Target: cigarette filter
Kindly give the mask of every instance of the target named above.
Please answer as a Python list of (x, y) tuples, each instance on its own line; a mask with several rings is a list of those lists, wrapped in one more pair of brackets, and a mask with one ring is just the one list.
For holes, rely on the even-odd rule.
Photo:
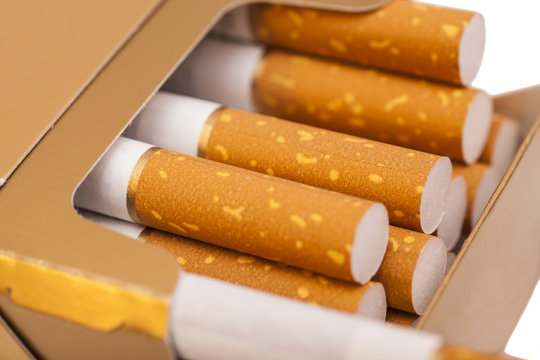
[(478, 163), (473, 165), (467, 166), (453, 164), (453, 172), (455, 176), (461, 176), (465, 179), (467, 187), (467, 202), (466, 223), (468, 227), (472, 229), (479, 219), (484, 209), (495, 190), (501, 178), (502, 172), (494, 167), (483, 163)]
[(407, 328), (415, 327), (413, 326), (419, 317), (419, 315), (413, 314), (408, 312), (397, 310), (392, 308), (388, 308), (386, 315), (386, 322), (389, 323)]
[(506, 170), (510, 164), (520, 142), (520, 132), (519, 123), (515, 120), (499, 114), (494, 114), (492, 118), (492, 125), (486, 145), (485, 149), (480, 159), (482, 162), (487, 163), (502, 170)]
[(440, 224), (435, 234), (444, 241), (448, 250), (452, 250), (456, 245), (460, 239), (463, 230), (463, 226), (465, 222), (465, 218), (467, 210), (467, 184), (464, 177), (460, 176), (455, 176), (450, 185), (450, 189), (445, 202), (444, 215)]
[(422, 314), (443, 278), (446, 270), (447, 256), (446, 246), (441, 239), (433, 236), (391, 226), (387, 250), (380, 268), (372, 280), (382, 283), (386, 291), (388, 306), (396, 309), (418, 314)]
[[(451, 177), (451, 165), (449, 159), (425, 153), (283, 120), (268, 116), (229, 108), (220, 108), (219, 104), (160, 91), (149, 102), (126, 132), (127, 136), (187, 154), (194, 155), (263, 173), (270, 173), (283, 178), (383, 203), (389, 211), (390, 222), (395, 225), (429, 233), (435, 231), (443, 215), (443, 208)], [(198, 145), (194, 140), (199, 139)]]
[(166, 88), (172, 91), (202, 98), (245, 109), (254, 109), (278, 117), (384, 142), (450, 157), (468, 164), (476, 162), (483, 151), (489, 130), (492, 111), (491, 98), (482, 90), (450, 86), (414, 78), (410, 78), (307, 56), (303, 56), (276, 50), (265, 52), (261, 46), (207, 39), (199, 45), (166, 84)]
[(158, 246), (173, 254), (183, 269), (188, 272), (210, 277), (238, 285), (252, 288), (306, 302), (313, 305), (319, 305), (380, 320), (384, 319), (386, 311), (386, 301), (384, 289), (381, 284), (372, 282), (362, 285), (335, 279), (275, 262), (237, 252), (191, 239), (124, 221), (87, 211), (81, 211), (81, 215), (88, 219), (129, 237), (148, 244)]
[(384, 205), (312, 187), (177, 153), (125, 138), (119, 138), (79, 188), (75, 197), (75, 206), (221, 246), (343, 279), (366, 283), (377, 270), (384, 254), (388, 230), (388, 218)]
[(451, 83), (470, 85), (478, 72), (483, 55), (485, 40), (485, 29), (483, 16), (473, 12), (417, 3), (410, 1), (393, 1), (381, 9), (369, 12), (355, 13), (312, 9), (290, 6), (260, 4), (249, 7), (241, 7), (227, 15), (223, 24), (219, 24), (215, 31), (226, 35), (255, 38), (265, 44), (313, 54), (363, 65), (371, 66)]

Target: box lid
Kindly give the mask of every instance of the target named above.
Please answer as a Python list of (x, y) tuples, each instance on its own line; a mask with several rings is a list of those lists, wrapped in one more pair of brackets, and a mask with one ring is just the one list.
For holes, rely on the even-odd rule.
[(115, 53), (146, 19), (162, 0), (132, 0), (110, 1), (104, 0), (82, 1), (57, 0), (40, 3), (29, 0), (3, 2), (0, 8), (0, 109), (0, 187), (40, 139)]

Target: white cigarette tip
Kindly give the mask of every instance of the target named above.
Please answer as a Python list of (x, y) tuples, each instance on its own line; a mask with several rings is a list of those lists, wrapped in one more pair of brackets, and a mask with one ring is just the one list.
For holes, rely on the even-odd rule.
[(467, 192), (466, 181), (461, 175), (452, 180), (450, 186), (450, 190), (446, 199), (445, 208), (445, 213), (441, 222), (437, 230), (436, 235), (444, 241), (448, 250), (452, 250), (459, 240), (464, 226), (467, 208)]
[(470, 104), (465, 120), (462, 131), (462, 150), (463, 160), (468, 166), (478, 161), (486, 145), (490, 130), (493, 111), (492, 97), (483, 91), (479, 91)]
[(383, 285), (380, 283), (374, 283), (366, 292), (363, 297), (359, 305), (356, 313), (361, 316), (362, 316), (377, 320), (384, 321), (386, 315), (387, 307), (386, 294)]
[(472, 209), (471, 218), (471, 228), (475, 226), (491, 197), (495, 191), (503, 174), (503, 170), (494, 167), (490, 167), (485, 173), (480, 182), (477, 189)]
[(422, 231), (429, 234), (433, 233), (439, 225), (444, 215), (444, 206), (446, 198), (450, 188), (452, 169), (451, 161), (446, 157), (439, 159), (432, 168), (424, 185), (422, 193), (420, 208), (420, 220)]
[(477, 13), (471, 19), (464, 29), (461, 39), (459, 50), (459, 59), (460, 79), (462, 84), (468, 86), (472, 83), (479, 71), (482, 62), (485, 46), (486, 32), (484, 19), (482, 15)]

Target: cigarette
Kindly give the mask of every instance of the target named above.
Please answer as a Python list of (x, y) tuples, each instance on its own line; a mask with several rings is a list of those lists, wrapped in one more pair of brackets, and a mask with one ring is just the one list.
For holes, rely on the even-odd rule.
[(136, 240), (165, 249), (175, 257), (184, 271), (213, 278), (231, 283), (306, 302), (312, 305), (318, 305), (383, 321), (386, 311), (386, 301), (384, 288), (380, 283), (368, 282), (366, 286), (335, 279), (268, 260), (248, 255), (177, 235), (164, 232), (137, 224), (128, 222), (86, 211), (81, 211), (81, 215), (88, 219)]
[(386, 317), (385, 321), (388, 323), (400, 326), (407, 328), (412, 328), (415, 324), (419, 317), (419, 315), (414, 314), (407, 312), (391, 308), (387, 309)]
[(424, 311), (443, 278), (446, 270), (447, 256), (446, 246), (442, 240), (434, 236), (390, 226), (388, 246), (382, 263), (378, 271), (373, 278), (373, 281), (382, 283), (386, 291), (388, 306), (396, 309), (421, 315)]
[(466, 166), (453, 164), (453, 172), (455, 176), (461, 176), (465, 178), (467, 189), (467, 200), (466, 223), (471, 230), (479, 219), (484, 209), (495, 190), (501, 178), (501, 170), (489, 165), (482, 163), (477, 164)]
[[(265, 51), (261, 46), (207, 39), (199, 45), (166, 84), (165, 88), (175, 92), (206, 99), (247, 110), (256, 110), (274, 116), (353, 135), (449, 157), (470, 165), (478, 160), (485, 145), (491, 123), (492, 103), (490, 96), (482, 90), (451, 86), (344, 64), (332, 61), (274, 50)], [(233, 96), (244, 100), (234, 102)]]
[(445, 202), (444, 211), (444, 215), (440, 224), (435, 234), (444, 241), (448, 250), (452, 250), (459, 241), (462, 234), (466, 216), (467, 208), (467, 184), (464, 177), (460, 176), (454, 176), (450, 185), (450, 189)]
[(111, 147), (79, 187), (75, 195), (75, 205), (78, 207), (228, 248), (345, 280), (367, 283), (378, 268), (384, 255), (388, 234), (388, 217), (385, 207), (381, 204), (265, 175), (155, 147), (149, 144), (121, 137)]
[(371, 66), (450, 83), (470, 85), (478, 72), (483, 55), (485, 42), (485, 29), (483, 16), (473, 12), (417, 3), (410, 1), (393, 1), (386, 6), (375, 11), (358, 13), (322, 10), (290, 6), (260, 4), (249, 7), (241, 7), (233, 11), (226, 16), (223, 23), (218, 25), (215, 32), (235, 37), (256, 39), (264, 44), (367, 66)]
[(447, 262), (446, 272), (447, 274), (450, 269), (450, 268), (455, 260), (457, 256), (454, 252), (448, 252), (447, 255)]
[(494, 114), (492, 118), (492, 124), (484, 152), (482, 154), (480, 161), (494, 166), (500, 169), (507, 169), (513, 158), (520, 142), (520, 130), (519, 123), (515, 120), (504, 116), (500, 114)]
[[(383, 203), (389, 211), (390, 222), (395, 225), (427, 233), (435, 231), (443, 215), (445, 199), (450, 187), (451, 164), (448, 158), (425, 153), (283, 120), (255, 113), (223, 107), (219, 104), (166, 92), (159, 92), (152, 98), (126, 131), (125, 136), (183, 153), (216, 161), (263, 173), (271, 169), (275, 176)], [(222, 152), (226, 148), (227, 156)]]

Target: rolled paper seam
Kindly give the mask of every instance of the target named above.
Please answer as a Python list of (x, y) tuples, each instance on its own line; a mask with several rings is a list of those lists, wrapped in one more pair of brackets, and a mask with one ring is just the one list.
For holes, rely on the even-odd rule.
[(422, 314), (443, 278), (445, 274), (447, 260), (446, 247), (443, 241), (435, 236), (419, 233), (413, 231), (390, 226), (388, 246), (381, 266), (372, 280), (382, 283), (386, 292), (388, 306), (396, 309), (418, 314)]
[(410, 78), (306, 56), (301, 56), (272, 49), (262, 60), (254, 84), (254, 100), (258, 109), (264, 113), (308, 124), (445, 156), (470, 164), (476, 162), (482, 153), (489, 132), (492, 104), (490, 96), (482, 90), (449, 86), (420, 79)]
[[(377, 270), (384, 254), (388, 230), (388, 218), (386, 210), (382, 204), (372, 202), (205, 160), (162, 149), (150, 148), (141, 156), (130, 176), (130, 184), (125, 187), (103, 190), (106, 178), (120, 176), (114, 165), (123, 162), (122, 153), (115, 150), (133, 147), (137, 149), (141, 147), (140, 142), (121, 137), (104, 156), (102, 160), (84, 181), (86, 185), (79, 188), (92, 193), (122, 191), (124, 195), (124, 213), (133, 214), (133, 219), (144, 225), (259, 256), (346, 280), (366, 283)], [(82, 197), (96, 202), (84, 204), (88, 209), (115, 217), (108, 202), (117, 198), (94, 197), (87, 195), (75, 196), (77, 207), (84, 207), (76, 201)], [(100, 163), (105, 163), (111, 173), (104, 178)]]
[(500, 114), (494, 114), (492, 118), (492, 124), (487, 143), (484, 151), (481, 156), (480, 161), (491, 165), (500, 169), (506, 170), (510, 164), (519, 144), (520, 132), (519, 123), (515, 120), (504, 116)]
[(440, 224), (435, 234), (444, 241), (448, 250), (453, 250), (460, 238), (463, 230), (467, 209), (467, 184), (464, 177), (460, 176), (457, 176), (452, 179), (450, 186), (450, 190), (446, 198), (444, 209), (444, 215)]
[[(275, 176), (383, 203), (389, 210), (389, 217), (392, 224), (432, 234), (439, 224), (443, 213), (444, 201), (449, 188), (451, 176), (451, 165), (449, 159), (421, 152), (342, 134), (259, 114), (228, 108), (219, 108), (219, 104), (165, 92), (158, 92), (129, 127), (131, 137), (190, 155), (199, 155), (211, 160), (222, 162), (254, 171), (265, 173), (271, 168)], [(199, 147), (193, 145), (193, 140), (183, 141), (185, 134), (195, 137), (194, 128), (199, 132)], [(222, 152), (227, 149), (227, 156)]]
[(467, 203), (466, 222), (468, 227), (472, 229), (479, 219), (483, 211), (494, 192), (503, 174), (501, 170), (489, 165), (481, 163), (468, 166), (453, 164), (453, 173), (457, 176), (461, 176), (465, 179), (467, 186)]
[(384, 320), (386, 312), (386, 300), (383, 286), (379, 283), (369, 282), (364, 286), (328, 277), (275, 262), (237, 252), (184, 237), (149, 228), (133, 223), (86, 211), (80, 213), (86, 218), (138, 241), (165, 249), (175, 257), (184, 271), (214, 278), (238, 285), (248, 287), (302, 301), (379, 320)]
[(409, 328), (413, 327), (415, 323), (418, 319), (419, 315), (414, 314), (407, 312), (391, 308), (387, 309), (386, 317), (385, 321), (392, 324)]
[(363, 358), (392, 359), (431, 359), (442, 345), (440, 336), (422, 332), (412, 332), (405, 329), (319, 307), (306, 306), (298, 302), (209, 278), (187, 273), (183, 275), (177, 286), (171, 303), (170, 324), (172, 339), (180, 357), (192, 359), (273, 359), (341, 359), (346, 360)]
[(447, 261), (446, 272), (447, 274), (449, 270), (455, 260), (457, 255), (456, 254), (452, 252), (448, 252), (447, 255)]
[[(485, 27), (482, 15), (468, 11), (422, 4), (410, 1), (393, 1), (379, 10), (363, 13), (354, 13), (265, 4), (251, 6), (251, 17), (252, 31), (258, 40), (266, 44), (359, 64), (366, 65), (456, 84), (470, 85), (478, 72), (483, 55), (485, 42)], [(245, 10), (241, 10), (229, 23), (245, 23)]]

